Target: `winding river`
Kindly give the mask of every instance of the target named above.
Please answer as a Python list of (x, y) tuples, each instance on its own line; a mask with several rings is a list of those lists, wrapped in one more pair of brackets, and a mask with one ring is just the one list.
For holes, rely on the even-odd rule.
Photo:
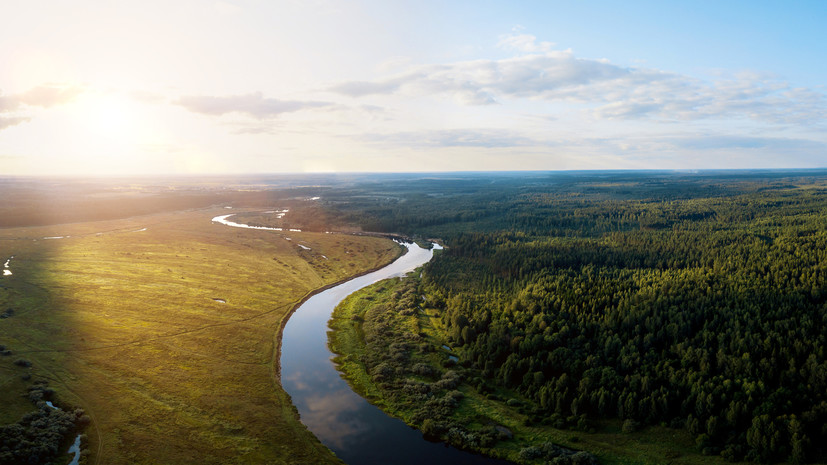
[[(415, 244), (402, 244), (408, 249), (405, 254), (392, 263), (374, 272), (357, 277), (319, 293), (306, 300), (290, 317), (283, 331), (280, 362), (282, 386), (290, 396), (300, 415), (300, 419), (318, 439), (349, 465), (419, 465), (425, 463), (432, 465), (507, 465), (511, 463), (467, 452), (439, 443), (425, 440), (420, 432), (406, 425), (403, 421), (389, 416), (354, 392), (340, 376), (331, 360), (334, 356), (327, 347), (328, 322), (336, 305), (353, 292), (381, 280), (401, 276), (430, 261), (433, 256), (433, 250), (424, 249)], [(233, 227), (278, 231), (283, 229), (247, 225), (227, 220), (232, 214), (213, 217), (213, 222)]]
[(327, 324), (336, 305), (348, 295), (366, 286), (381, 280), (402, 275), (427, 262), (433, 257), (433, 251), (421, 248), (415, 244), (404, 244), (408, 250), (406, 254), (384, 268), (346, 282), (315, 295), (302, 304), (287, 322), (282, 336), (281, 370), (282, 386), (290, 395), (299, 412), (301, 420), (324, 444), (349, 465), (428, 464), (502, 465), (508, 463), (463, 451), (440, 443), (426, 441), (420, 432), (407, 426), (403, 421), (389, 416), (354, 392), (340, 376), (331, 360), (333, 355), (327, 348)]

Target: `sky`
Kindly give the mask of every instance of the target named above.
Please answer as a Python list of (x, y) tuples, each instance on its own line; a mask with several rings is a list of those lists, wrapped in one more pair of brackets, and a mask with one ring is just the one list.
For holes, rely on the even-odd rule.
[(796, 168), (827, 167), (827, 1), (819, 1), (485, 1), (214, 0), (139, 1), (4, 1), (0, 45), (0, 175), (125, 175), (518, 170)]

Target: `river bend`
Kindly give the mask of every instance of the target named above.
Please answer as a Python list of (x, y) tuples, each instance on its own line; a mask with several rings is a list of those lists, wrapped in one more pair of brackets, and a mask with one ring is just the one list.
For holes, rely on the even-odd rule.
[(283, 331), (281, 357), (281, 379), (283, 388), (289, 393), (302, 421), (324, 444), (349, 465), (417, 465), (425, 463), (433, 465), (500, 465), (506, 462), (459, 450), (441, 443), (426, 441), (420, 432), (406, 425), (403, 421), (389, 416), (354, 392), (342, 378), (331, 360), (334, 356), (327, 347), (328, 322), (336, 305), (351, 293), (380, 280), (403, 275), (430, 260), (434, 251), (421, 248), (415, 244), (404, 244), (408, 250), (406, 254), (382, 269), (353, 279), (315, 295), (302, 304), (290, 318)]

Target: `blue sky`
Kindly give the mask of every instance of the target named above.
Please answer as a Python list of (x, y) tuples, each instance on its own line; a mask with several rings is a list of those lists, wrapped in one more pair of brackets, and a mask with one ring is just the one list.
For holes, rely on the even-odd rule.
[(0, 37), (0, 174), (54, 175), (476, 170), (785, 168), (827, 166), (827, 2), (728, 2), (582, 1), (500, 2), (261, 0), (107, 2), (35, 0), (8, 5)]

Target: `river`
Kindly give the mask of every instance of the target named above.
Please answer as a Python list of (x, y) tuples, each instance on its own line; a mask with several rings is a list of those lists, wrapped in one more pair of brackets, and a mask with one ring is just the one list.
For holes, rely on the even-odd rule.
[(354, 392), (342, 378), (330, 358), (334, 356), (327, 347), (328, 322), (335, 306), (348, 295), (366, 286), (381, 280), (402, 275), (429, 261), (434, 251), (421, 248), (415, 244), (404, 244), (408, 249), (407, 253), (389, 265), (372, 273), (353, 279), (315, 295), (299, 307), (286, 324), (282, 338), (281, 361), (281, 379), (283, 388), (289, 393), (303, 423), (328, 447), (340, 458), (350, 465), (422, 464), (445, 465), (502, 465), (508, 463), (463, 451), (440, 443), (426, 441), (420, 432), (406, 425), (403, 421), (389, 416)]
[[(511, 463), (459, 450), (443, 443), (427, 441), (419, 431), (408, 426), (401, 420), (391, 417), (354, 392), (342, 378), (331, 360), (334, 356), (327, 347), (328, 322), (336, 305), (353, 292), (381, 280), (401, 276), (430, 261), (433, 256), (433, 249), (424, 249), (415, 244), (403, 244), (408, 252), (390, 264), (373, 272), (350, 280), (314, 295), (303, 303), (289, 318), (282, 335), (281, 358), (281, 384), (291, 397), (300, 415), (301, 420), (318, 439), (349, 465), (418, 465), (424, 463), (431, 465), (507, 465)], [(283, 229), (248, 225), (227, 220), (231, 215), (215, 216), (211, 221), (233, 227), (277, 231)]]

